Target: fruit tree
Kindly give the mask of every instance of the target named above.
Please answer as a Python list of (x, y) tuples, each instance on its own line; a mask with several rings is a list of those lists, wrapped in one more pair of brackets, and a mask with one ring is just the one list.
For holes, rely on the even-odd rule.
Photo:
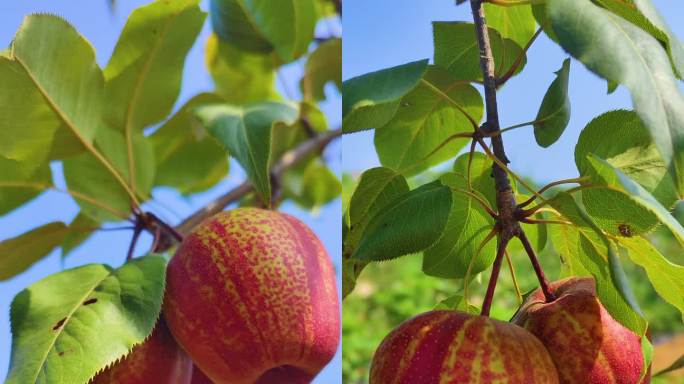
[[(341, 77), (341, 1), (326, 0), (250, 1), (238, 0), (149, 0), (136, 3), (105, 1), (74, 5), (67, 2), (33, 4), (19, 25), (18, 12), (0, 12), (0, 19), (17, 16), (17, 31), (5, 40), (0, 55), (0, 202), (0, 278), (8, 289), (22, 282), (22, 289), (2, 311), (10, 316), (11, 353), (6, 383), (262, 383), (310, 383), (339, 351), (340, 307), (332, 258), (339, 258), (334, 239), (339, 235), (339, 116)], [(338, 213), (334, 226), (314, 217), (320, 211)], [(10, 351), (9, 329), (2, 334), (2, 354)], [(57, 259), (63, 266), (47, 273), (44, 262)], [(117, 41), (105, 27), (110, 23), (122, 28)], [(82, 251), (97, 242), (97, 258)], [(30, 208), (35, 205), (54, 209), (43, 215)], [(101, 241), (105, 233), (113, 235), (127, 233), (113, 241)], [(335, 383), (339, 376), (335, 371), (322, 382)], [(19, 222), (33, 227), (16, 229), (11, 224)], [(28, 274), (38, 276), (31, 281), (20, 280)], [(89, 43), (90, 32), (98, 44)]]
[[(422, 264), (423, 274), (457, 282), (447, 298), (430, 311), (409, 313), (401, 296), (376, 301), (376, 306), (345, 305), (343, 332), (346, 365), (347, 339), (365, 331), (347, 325), (355, 315), (368, 321), (383, 306), (403, 319), (377, 343), (366, 375), (371, 384), (404, 383), (646, 383), (659, 374), (650, 370), (654, 351), (648, 334), (650, 318), (643, 312), (631, 286), (649, 283), (660, 298), (679, 311), (677, 323), (684, 312), (684, 266), (676, 263), (684, 252), (684, 228), (673, 212), (684, 197), (684, 47), (649, 0), (459, 0), (449, 12), (469, 17), (467, 21), (454, 21), (450, 13), (441, 13), (442, 20), (432, 22), (434, 56), (350, 78), (343, 82), (343, 132), (351, 141), (372, 139), (380, 166), (365, 170), (356, 180), (348, 177), (344, 202), (343, 295), (353, 301), (357, 295), (365, 300), (400, 285), (414, 286), (409, 277), (393, 276), (375, 286), (363, 279), (364, 273), (380, 270), (380, 262)], [(553, 179), (541, 187), (519, 172), (511, 154), (554, 146), (572, 121), (570, 105), (574, 71), (580, 69), (603, 79), (602, 87), (631, 95), (631, 109), (610, 110), (580, 123), (584, 126), (573, 150), (577, 175)], [(531, 67), (538, 77), (542, 70), (552, 75), (539, 97), (530, 86), (519, 86), (514, 97), (536, 105), (536, 115), (504, 127), (500, 93)], [(508, 300), (495, 289), (508, 268), (518, 313), (490, 313), (497, 300)], [(542, 39), (556, 46), (553, 69), (533, 63), (531, 52)], [(515, 270), (521, 258), (535, 282), (531, 292), (522, 291)], [(654, 235), (657, 231), (674, 239), (669, 255)], [(537, 156), (530, 168), (556, 161), (551, 157)], [(572, 94), (590, 100), (592, 93), (574, 88)], [(526, 139), (507, 146), (509, 136), (519, 134)], [(345, 379), (360, 381), (353, 370), (348, 370)], [(369, 312), (346, 315), (355, 308), (364, 308)], [(344, 156), (351, 153), (345, 142)]]

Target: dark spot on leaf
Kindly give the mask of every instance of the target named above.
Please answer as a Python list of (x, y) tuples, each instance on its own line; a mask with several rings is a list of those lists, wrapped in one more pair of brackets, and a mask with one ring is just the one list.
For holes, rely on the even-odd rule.
[(84, 306), (92, 304), (97, 302), (98, 299), (97, 298), (93, 298), (88, 300), (83, 303)]
[(630, 226), (626, 224), (620, 224), (618, 227), (619, 232), (622, 236), (627, 237), (631, 237), (632, 235), (632, 230)]
[(66, 352), (62, 351), (58, 353), (59, 356), (63, 356), (65, 353)]
[(55, 330), (59, 329), (64, 323), (66, 321), (66, 317), (58, 321), (54, 327), (51, 329)]

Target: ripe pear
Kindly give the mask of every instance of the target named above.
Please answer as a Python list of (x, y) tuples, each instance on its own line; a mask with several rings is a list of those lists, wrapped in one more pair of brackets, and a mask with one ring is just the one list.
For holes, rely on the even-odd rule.
[(559, 382), (556, 369), (546, 349), (536, 337), (517, 325), (489, 318), (452, 310), (436, 310), (421, 314), (402, 323), (384, 339), (373, 356), (369, 384), (411, 384), (468, 383), (530, 384), (554, 384)]
[(307, 226), (292, 216), (274, 211), (254, 208), (240, 208), (218, 214), (206, 220), (184, 239), (168, 266), (164, 309), (168, 325), (175, 337), (203, 373), (215, 383), (247, 384), (260, 383), (309, 383), (336, 353), (340, 335), (340, 312), (334, 272), (331, 261), (321, 242)]
[(128, 355), (98, 374), (91, 380), (91, 384), (190, 384), (192, 373), (192, 361), (176, 343), (162, 318), (160, 318), (149, 338), (142, 343), (134, 347)]
[(550, 283), (550, 289), (557, 299), (546, 304), (543, 293), (538, 289), (529, 296), (511, 321), (522, 326), (538, 337), (548, 350), (558, 370), (561, 383), (568, 384), (582, 383), (587, 384), (626, 384), (649, 383), (648, 375), (639, 382), (644, 364), (640, 337), (613, 319), (597, 298), (594, 278), (583, 278), (573, 277)]

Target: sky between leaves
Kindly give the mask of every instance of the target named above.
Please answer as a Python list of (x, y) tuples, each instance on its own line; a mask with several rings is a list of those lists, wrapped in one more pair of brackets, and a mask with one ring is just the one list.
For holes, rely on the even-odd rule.
[[(49, 12), (65, 17), (95, 48), (99, 65), (106, 65), (129, 14), (141, 5), (147, 4), (151, 0), (118, 1), (112, 14), (106, 0), (79, 1), (61, 0), (46, 2), (38, 0), (19, 1), (0, 1), (0, 47), (6, 47), (10, 43), (24, 16), (33, 12)], [(42, 278), (66, 268), (89, 263), (108, 263), (116, 267), (124, 261), (131, 234), (127, 231), (99, 233), (77, 250), (61, 266), (59, 250), (37, 263), (29, 270), (8, 281), (0, 282), (0, 371), (0, 379), (6, 376), (9, 364), (11, 338), (9, 320), (9, 308), (12, 298), (25, 287)], [(76, 204), (67, 196), (52, 192), (48, 192), (29, 204), (0, 218), (0, 239), (16, 236), (38, 225), (55, 220), (71, 221), (78, 211)], [(230, 176), (208, 191), (185, 198), (168, 188), (159, 188), (153, 192), (155, 202), (145, 205), (172, 223), (176, 223), (215, 198), (243, 181), (246, 177), (237, 163), (232, 161)], [(335, 264), (339, 281), (341, 250), (341, 201), (337, 199), (324, 207), (314, 216), (288, 203), (284, 204), (281, 210), (296, 216), (308, 224), (322, 240)], [(176, 104), (176, 109), (197, 93), (213, 90), (214, 86), (204, 64), (204, 45), (211, 32), (211, 25), (207, 21), (186, 60), (182, 88)], [(341, 126), (341, 100), (334, 87), (328, 86), (325, 91), (329, 98), (320, 104), (327, 117), (330, 127)], [(341, 346), (334, 358), (313, 383), (335, 384), (340, 382), (341, 360)], [(341, 167), (339, 142), (333, 142), (328, 148), (325, 158), (332, 170), (339, 175)], [(283, 77), (289, 92), (298, 92), (299, 66), (291, 65), (284, 68)], [(331, 21), (318, 26), (318, 35), (341, 34), (340, 25)], [(151, 246), (151, 238), (145, 234), (139, 243), (136, 254), (141, 256)], [(61, 171), (52, 167), (60, 186)], [(208, 1), (202, 0), (201, 9), (208, 12)], [(277, 85), (282, 94), (287, 94), (280, 81)], [(121, 257), (114, 256), (118, 249)]]

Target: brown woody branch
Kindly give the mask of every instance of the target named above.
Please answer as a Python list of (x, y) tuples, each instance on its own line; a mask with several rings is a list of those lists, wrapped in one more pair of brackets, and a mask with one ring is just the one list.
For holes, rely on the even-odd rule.
[(486, 121), (481, 130), (490, 137), (494, 156), (499, 160), (493, 164), (492, 174), (495, 180), (496, 198), (498, 212), (497, 223), (500, 229), (497, 251), (497, 259), (494, 266), (482, 310), (482, 315), (488, 315), (501, 262), (507, 244), (512, 237), (519, 237), (523, 244), (530, 258), (547, 301), (553, 300), (553, 296), (548, 287), (548, 282), (544, 275), (534, 251), (520, 225), (518, 208), (508, 175), (503, 167), (510, 162), (506, 155), (500, 129), (497, 101), (497, 79), (495, 73), (495, 66), (483, 6), (483, 0), (470, 0), (480, 53), (480, 65), (483, 77), (486, 111)]
[[(303, 142), (293, 149), (285, 153), (277, 163), (273, 165), (271, 172), (271, 176), (276, 179), (280, 179), (284, 172), (296, 165), (310, 155), (324, 150), (326, 146), (336, 138), (340, 137), (342, 133), (342, 129), (336, 129), (317, 134), (313, 137)], [(197, 211), (191, 215), (174, 228), (174, 232), (181, 234), (181, 235), (189, 233), (193, 228), (207, 218), (221, 211), (230, 204), (240, 199), (254, 190), (252, 183), (248, 181), (244, 182)], [(172, 246), (175, 236), (169, 231), (162, 231), (162, 239), (159, 239), (156, 251), (160, 252), (166, 250)]]

